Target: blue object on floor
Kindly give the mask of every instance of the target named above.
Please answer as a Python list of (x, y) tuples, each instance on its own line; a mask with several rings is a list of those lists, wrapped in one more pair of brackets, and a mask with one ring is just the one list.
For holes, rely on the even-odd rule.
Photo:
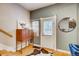
[(75, 44), (69, 44), (70, 51), (72, 56), (79, 56), (79, 45)]

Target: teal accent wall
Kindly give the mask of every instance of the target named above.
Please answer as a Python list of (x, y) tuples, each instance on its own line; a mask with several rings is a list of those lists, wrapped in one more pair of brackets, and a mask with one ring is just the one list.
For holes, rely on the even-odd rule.
[[(55, 15), (57, 16), (57, 21), (56, 19), (57, 23), (63, 18), (68, 16), (71, 17), (73, 17), (77, 22), (77, 4), (69, 3), (70, 4), (66, 3), (60, 4), (62, 3), (58, 4), (57, 4), (46, 7), (32, 11), (31, 12), (30, 16), (31, 14), (31, 18), (32, 20), (37, 19), (44, 17), (47, 17)], [(58, 28), (57, 31), (57, 38), (56, 40), (57, 42), (56, 41), (57, 49), (68, 50), (69, 50), (68, 45), (71, 43), (77, 43), (77, 27), (71, 32), (67, 33), (61, 32)]]

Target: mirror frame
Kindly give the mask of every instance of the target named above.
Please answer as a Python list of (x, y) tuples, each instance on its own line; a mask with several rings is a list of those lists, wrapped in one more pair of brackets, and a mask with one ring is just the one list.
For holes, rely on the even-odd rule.
[[(74, 18), (69, 17), (65, 17), (63, 18), (58, 22), (58, 26), (57, 26), (60, 31), (65, 32), (69, 32), (73, 31), (76, 27), (76, 20), (74, 20)], [(69, 19), (67, 20), (72, 19), (74, 21), (75, 25), (74, 29), (73, 29), (69, 31), (65, 31), (61, 29), (60, 30), (60, 25), (59, 24), (64, 20), (66, 20)]]

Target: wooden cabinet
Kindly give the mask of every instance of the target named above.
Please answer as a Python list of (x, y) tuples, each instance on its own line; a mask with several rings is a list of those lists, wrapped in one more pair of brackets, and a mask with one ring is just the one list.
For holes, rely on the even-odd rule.
[[(29, 40), (33, 40), (34, 34), (32, 30), (26, 29), (16, 29), (16, 51), (21, 49), (27, 46), (28, 46)], [(21, 52), (22, 52), (22, 51), (21, 50)]]
[(32, 31), (27, 29), (16, 29), (16, 40), (18, 41), (22, 41), (20, 42), (26, 41), (32, 39)]

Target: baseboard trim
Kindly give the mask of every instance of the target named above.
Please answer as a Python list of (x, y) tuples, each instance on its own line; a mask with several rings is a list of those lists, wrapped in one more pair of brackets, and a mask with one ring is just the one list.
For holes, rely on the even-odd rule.
[[(52, 48), (55, 50), (66, 53), (71, 54), (70, 51), (60, 49), (56, 49)], [(33, 43), (34, 46), (41, 47), (40, 45), (34, 44)], [(47, 49), (51, 49), (51, 50), (53, 49), (49, 48)], [(42, 48), (44, 48), (43, 46)]]
[(3, 45), (5, 44), (0, 44), (0, 50), (3, 50), (15, 52), (16, 50), (17, 49), (9, 46)]
[(71, 54), (70, 51), (59, 49), (55, 49), (58, 51), (64, 52), (70, 54)]

